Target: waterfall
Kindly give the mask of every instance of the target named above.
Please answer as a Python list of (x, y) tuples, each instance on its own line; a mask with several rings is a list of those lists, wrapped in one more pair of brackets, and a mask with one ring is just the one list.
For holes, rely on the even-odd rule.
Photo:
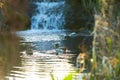
[(65, 5), (65, 1), (63, 0), (51, 0), (53, 1), (49, 0), (39, 0), (41, 1), (37, 1), (33, 3), (37, 6), (35, 14), (32, 16), (31, 21), (31, 29), (34, 30), (32, 29), (39, 30), (37, 29), (42, 30), (58, 30), (63, 29), (64, 23), (65, 23), (63, 11)]

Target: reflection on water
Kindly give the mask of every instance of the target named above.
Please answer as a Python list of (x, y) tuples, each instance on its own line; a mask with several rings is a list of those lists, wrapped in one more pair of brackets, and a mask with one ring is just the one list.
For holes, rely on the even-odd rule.
[(20, 63), (20, 59), (19, 55), (20, 57), (19, 52), (19, 38), (14, 35), (9, 34), (5, 33), (4, 34), (0, 34), (0, 80), (6, 80), (4, 78), (6, 74), (8, 74), (13, 66), (15, 65), (19, 65)]
[[(63, 80), (63, 77), (69, 73), (70, 71), (74, 71), (73, 70), (72, 64), (68, 63), (71, 62), (67, 59), (65, 59), (65, 55), (58, 56), (54, 55), (44, 54), (38, 52), (34, 52), (34, 54), (32, 55), (27, 55), (25, 54), (21, 56), (21, 66), (13, 66), (13, 69), (12, 69), (7, 77), (7, 79), (16, 80), (51, 80), (50, 72), (51, 73), (53, 73), (55, 78), (59, 80)], [(70, 56), (69, 57), (70, 59)]]
[(63, 40), (63, 37), (61, 36), (66, 35), (63, 31), (57, 30), (59, 31), (53, 31), (55, 30), (51, 31), (53, 30), (49, 31), (44, 30), (46, 31), (42, 30), (44, 31), (36, 30), (29, 30), (25, 31), (20, 31), (16, 33), (24, 39), (21, 41), (28, 42), (39, 42), (52, 41), (52, 40), (56, 41)]
[[(0, 35), (0, 80), (51, 80), (51, 74), (53, 74), (55, 78), (55, 79), (59, 80), (63, 80), (63, 77), (66, 76), (69, 72), (74, 71), (74, 68), (72, 62), (71, 62), (74, 55), (72, 54), (64, 54), (58, 55), (52, 54), (42, 53), (38, 50), (34, 50), (38, 48), (34, 48), (30, 46), (32, 45), (23, 46), (24, 43), (21, 43), (20, 39), (14, 35)], [(33, 53), (33, 54), (30, 55), (26, 53), (27, 47), (30, 47), (32, 49)], [(36, 44), (38, 43), (36, 42), (34, 43)], [(25, 45), (27, 44), (29, 43), (25, 43)], [(40, 45), (42, 46), (41, 43)], [(31, 42), (33, 43), (35, 42)]]

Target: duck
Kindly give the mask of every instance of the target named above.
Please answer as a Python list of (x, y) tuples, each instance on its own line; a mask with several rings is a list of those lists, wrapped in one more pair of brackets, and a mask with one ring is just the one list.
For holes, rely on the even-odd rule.
[(31, 55), (33, 55), (33, 53), (32, 49), (28, 48), (26, 51), (26, 54)]

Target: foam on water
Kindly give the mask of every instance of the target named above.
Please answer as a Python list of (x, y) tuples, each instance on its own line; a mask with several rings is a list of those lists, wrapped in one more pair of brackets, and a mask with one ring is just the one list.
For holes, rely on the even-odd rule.
[(36, 2), (33, 4), (37, 5), (36, 11), (34, 15), (32, 16), (31, 21), (31, 29), (38, 30), (38, 29), (41, 30), (56, 30), (63, 29), (64, 23), (65, 23), (63, 11), (65, 5), (65, 1), (62, 1), (52, 2), (49, 0), (46, 0), (42, 1)]

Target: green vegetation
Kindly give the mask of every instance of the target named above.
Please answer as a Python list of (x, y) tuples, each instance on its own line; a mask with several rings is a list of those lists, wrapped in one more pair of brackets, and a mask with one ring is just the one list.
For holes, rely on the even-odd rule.
[[(120, 58), (119, 55), (120, 57), (120, 51), (117, 56), (116, 58), (116, 56), (110, 57), (106, 57), (109, 59), (105, 61), (108, 61), (104, 64), (99, 63), (101, 62), (97, 62), (98, 66), (94, 71), (90, 71), (92, 72), (90, 76), (90, 80), (119, 80), (120, 79), (119, 75), (120, 77), (120, 60), (119, 62)], [(103, 59), (102, 60), (103, 62)]]
[(51, 80), (55, 80), (53, 73), (51, 71), (50, 76), (51, 76)]
[[(69, 74), (65, 76), (63, 80), (71, 80), (75, 79), (75, 76), (79, 73), (77, 72), (70, 72)], [(50, 72), (51, 80), (56, 80), (53, 74), (51, 73)]]
[(72, 80), (73, 78), (73, 73), (71, 73), (67, 75), (64, 79), (65, 80)]
[(74, 78), (78, 73), (79, 72), (73, 72), (69, 73), (66, 77), (65, 75), (64, 80), (73, 80)]
[(90, 12), (94, 10), (96, 11), (100, 11), (101, 4), (100, 0), (82, 0), (83, 6), (86, 12), (90, 13), (88, 14), (92, 16), (93, 14)]

